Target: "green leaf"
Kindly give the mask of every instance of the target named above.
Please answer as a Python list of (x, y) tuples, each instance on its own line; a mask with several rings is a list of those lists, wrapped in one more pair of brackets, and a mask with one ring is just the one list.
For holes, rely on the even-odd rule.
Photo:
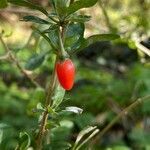
[(79, 0), (77, 1), (76, 1), (72, 4), (66, 9), (67, 13), (67, 14), (71, 14), (79, 10), (79, 9), (86, 8), (90, 7), (96, 4), (98, 0)]
[(3, 135), (4, 129), (11, 127), (10, 126), (4, 123), (0, 123), (0, 145), (2, 143), (3, 139)]
[(29, 57), (29, 59), (26, 65), (25, 64), (25, 69), (29, 70), (33, 70), (37, 68), (41, 65), (42, 65), (42, 64), (45, 59), (45, 57), (48, 52), (46, 52), (42, 54), (34, 54), (33, 57), (32, 55), (30, 59)]
[(48, 17), (49, 19), (56, 23), (60, 22), (58, 20), (58, 16), (56, 12), (53, 12), (49, 14)]
[(65, 90), (59, 85), (58, 85), (55, 91), (53, 98), (52, 97), (53, 101), (52, 108), (55, 109), (61, 104), (65, 94)]
[[(51, 46), (53, 49), (52, 49), (55, 54), (55, 50), (57, 49), (53, 43), (51, 41), (47, 35), (45, 35), (45, 33), (41, 31), (37, 28), (36, 27), (32, 27), (34, 30), (36, 32), (42, 36)], [(51, 37), (51, 36), (50, 35), (50, 37)]]
[(83, 111), (84, 110), (78, 107), (72, 106), (68, 107), (66, 107), (65, 110), (66, 111), (72, 112), (78, 114), (82, 114)]
[(44, 101), (46, 96), (45, 89), (41, 88), (42, 87), (38, 87), (35, 89), (34, 90), (32, 93), (32, 96), (31, 97), (32, 101), (30, 101), (27, 107), (27, 108), (28, 113), (34, 113), (32, 112), (36, 113), (40, 113), (44, 111), (45, 110), (38, 109), (41, 107), (37, 106)]
[(52, 7), (53, 11), (57, 10), (56, 9), (55, 4), (55, 0), (49, 0), (50, 4)]
[(43, 53), (46, 49), (47, 50), (51, 51), (52, 49), (51, 45), (43, 38), (41, 38), (38, 44), (39, 48), (42, 53), (43, 50)]
[(86, 127), (93, 124), (94, 116), (92, 114), (88, 113), (85, 114), (84, 112), (84, 114), (76, 116), (74, 119), (75, 124), (79, 127), (80, 130), (82, 130)]
[(60, 126), (59, 123), (56, 122), (51, 120), (48, 120), (46, 125), (46, 129), (50, 129), (55, 128)]
[(41, 24), (51, 24), (51, 23), (36, 16), (24, 16), (22, 20), (23, 21), (29, 22), (28, 21)]
[(3, 139), (3, 131), (4, 130), (0, 129), (0, 145), (2, 143)]
[(82, 37), (83, 39), (84, 33), (85, 28), (83, 23), (70, 23), (68, 26), (65, 37), (65, 45), (64, 43), (66, 50), (73, 50), (78, 49), (81, 45), (80, 46), (81, 42)]
[(49, 106), (47, 107), (48, 113), (53, 114), (57, 114), (53, 108)]
[(44, 30), (44, 31), (41, 32), (44, 33), (51, 33), (52, 30), (54, 30), (58, 29), (58, 25), (54, 24), (52, 24), (49, 28)]
[[(99, 132), (99, 128), (98, 130), (96, 126), (94, 127), (91, 126), (87, 128), (82, 130), (77, 137), (77, 138), (74, 145), (73, 149), (79, 150), (82, 146), (86, 143)], [(86, 134), (91, 134), (87, 136), (89, 137), (87, 137), (83, 140), (82, 140), (85, 135), (88, 135)]]
[(60, 19), (63, 19), (63, 16), (66, 16), (66, 11), (68, 0), (54, 0), (55, 5), (55, 9), (56, 9), (58, 16), (59, 14)]
[(83, 15), (78, 15), (74, 14), (76, 15), (73, 14), (68, 20), (72, 22), (79, 22), (83, 23), (89, 21), (91, 18), (91, 16)]
[(100, 41), (107, 41), (114, 40), (120, 38), (120, 36), (116, 34), (96, 34), (98, 35), (93, 35), (87, 38), (88, 39), (82, 38), (80, 42), (81, 42), (81, 46), (75, 51), (72, 52), (71, 54), (72, 54), (85, 48), (92, 44), (93, 44)]
[(19, 148), (20, 150), (24, 150), (28, 148), (30, 146), (31, 142), (30, 135), (29, 137), (28, 133), (24, 132), (21, 132), (19, 138), (20, 136), (19, 143)]
[(0, 8), (6, 8), (7, 6), (7, 0), (0, 0)]
[(88, 127), (84, 129), (81, 131), (80, 132), (77, 137), (75, 143), (77, 145), (83, 137), (85, 135), (89, 133), (90, 132), (91, 132), (97, 128), (96, 126), (92, 127), (91, 125), (90, 127)]
[(39, 111), (43, 111), (41, 112), (45, 111), (45, 110), (41, 103), (39, 102), (36, 107), (36, 109)]
[(20, 6), (27, 7), (31, 9), (34, 9), (39, 11), (43, 13), (47, 16), (48, 15), (47, 11), (43, 8), (30, 2), (26, 0), (8, 0), (9, 3)]
[(98, 35), (94, 35), (87, 38), (88, 45), (90, 45), (96, 42), (101, 41), (108, 41), (118, 39), (120, 36), (116, 34), (96, 34)]
[(55, 46), (55, 49), (59, 49), (59, 45), (58, 32), (58, 28), (53, 29), (55, 30), (50, 30), (52, 31), (48, 33), (49, 38), (54, 48)]
[(70, 134), (71, 130), (66, 127), (58, 126), (60, 127), (53, 128), (51, 131), (51, 142), (48, 146), (47, 144), (47, 149), (50, 150), (66, 150), (70, 149), (71, 145), (71, 144), (67, 142), (67, 140), (70, 136)]

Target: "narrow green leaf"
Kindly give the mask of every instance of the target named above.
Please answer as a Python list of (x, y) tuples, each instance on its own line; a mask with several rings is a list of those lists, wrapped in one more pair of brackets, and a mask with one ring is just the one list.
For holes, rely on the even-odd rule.
[(49, 28), (44, 30), (44, 31), (41, 32), (44, 33), (49, 33), (53, 30), (54, 30), (58, 29), (58, 25), (54, 24), (52, 24)]
[(46, 125), (46, 129), (52, 129), (60, 126), (60, 124), (54, 121), (50, 120), (48, 120)]
[(54, 45), (55, 49), (59, 49), (59, 45), (58, 32), (58, 28), (54, 28), (54, 30), (50, 30), (52, 31), (48, 33), (49, 38), (51, 42), (52, 45), (53, 43), (53, 47)]
[(54, 50), (54, 54), (56, 49), (57, 49), (53, 43), (52, 41), (51, 43), (51, 41), (47, 35), (45, 35), (45, 33), (41, 31), (37, 28), (36, 27), (32, 27), (35, 31), (36, 32), (42, 36), (51, 46), (53, 49), (51, 50)]
[(118, 39), (120, 36), (116, 34), (96, 34), (98, 35), (94, 35), (87, 38), (87, 40), (88, 46), (96, 42), (101, 41), (108, 41)]
[(66, 106), (65, 111), (72, 112), (78, 114), (82, 114), (83, 111), (84, 110), (78, 107), (72, 106), (68, 107), (67, 108)]
[(86, 8), (90, 7), (96, 4), (98, 0), (79, 0), (77, 1), (76, 1), (72, 4), (66, 9), (67, 13), (67, 14), (71, 14), (79, 10), (79, 9)]
[(7, 6), (7, 0), (0, 0), (0, 8), (6, 8)]
[(92, 138), (99, 132), (99, 129), (95, 129), (85, 140), (84, 139), (82, 143), (77, 146), (79, 147), (76, 147), (76, 150), (82, 149), (80, 148)]
[(51, 17), (49, 18), (53, 17), (57, 18), (58, 17), (57, 14), (58, 13), (52, 12), (49, 14), (48, 13), (48, 17)]
[(0, 123), (0, 145), (2, 143), (3, 139), (3, 135), (4, 129), (11, 127), (10, 126), (4, 123)]
[(22, 20), (23, 21), (29, 22), (28, 21), (41, 24), (51, 24), (51, 23), (36, 16), (24, 16)]
[(47, 11), (43, 8), (30, 2), (26, 0), (8, 0), (9, 3), (20, 6), (27, 7), (31, 9), (34, 9), (39, 11), (43, 13), (47, 16), (48, 15)]
[(71, 16), (68, 20), (72, 22), (79, 22), (83, 23), (89, 21), (91, 18), (91, 16), (83, 15), (75, 15)]
[(28, 133), (24, 132), (21, 132), (19, 138), (20, 136), (19, 143), (19, 149), (21, 150), (25, 150), (30, 146), (31, 142), (30, 135), (29, 137)]
[(0, 145), (2, 143), (3, 139), (3, 131), (4, 130), (0, 129)]
[(53, 101), (52, 108), (55, 109), (61, 104), (65, 94), (65, 90), (59, 85), (58, 85), (55, 91), (53, 98), (52, 97)]
[(52, 115), (56, 115), (57, 114), (53, 108), (49, 106), (47, 109), (49, 114)]
[(71, 130), (66, 127), (58, 126), (60, 127), (53, 128), (51, 131), (51, 143), (48, 145), (47, 146), (45, 149), (54, 150), (69, 150), (71, 148), (71, 144), (70, 144), (65, 140), (67, 139), (71, 136), (70, 135)]
[(82, 38), (80, 42), (81, 42), (81, 46), (76, 50), (70, 53), (72, 56), (72, 54), (81, 50), (82, 50), (90, 45), (100, 41), (109, 41), (114, 40), (119, 38), (121, 37), (117, 34), (96, 34), (98, 35), (93, 35), (85, 39), (86, 38)]
[(84, 24), (80, 23), (70, 23), (67, 29), (66, 36), (67, 37), (72, 37), (75, 33), (75, 35), (79, 35), (79, 34), (83, 36), (84, 30)]
[(52, 48), (50, 44), (43, 38), (41, 39), (40, 39), (39, 43), (38, 43), (40, 51), (43, 52), (46, 50), (49, 50), (51, 53)]
[(68, 26), (65, 36), (65, 45), (64, 43), (66, 50), (74, 50), (80, 47), (80, 45), (81, 47), (80, 42), (84, 35), (84, 32), (85, 28), (83, 23), (70, 23)]
[(42, 54), (33, 54), (35, 55), (31, 56), (31, 59), (30, 57), (26, 65), (25, 66), (26, 69), (29, 70), (33, 70), (37, 68), (41, 65), (42, 65), (43, 61), (44, 61), (45, 57), (48, 52), (46, 52)]
[(58, 16), (59, 14), (60, 19), (62, 19), (64, 15), (65, 17), (66, 15), (66, 11), (65, 11), (67, 7), (68, 0), (54, 0), (55, 5), (55, 9), (56, 9)]
[[(97, 127), (96, 126), (92, 127), (94, 126), (89, 126), (91, 127), (88, 127), (84, 129), (81, 131), (80, 132), (77, 137), (74, 145), (73, 149), (76, 149), (78, 145), (79, 145), (81, 140), (82, 140), (84, 136), (90, 133), (95, 131), (96, 129), (97, 131)], [(90, 135), (89, 134), (89, 136), (90, 136)], [(87, 136), (87, 138), (88, 138), (88, 137)]]
[(36, 109), (39, 111), (43, 111), (41, 112), (45, 111), (45, 110), (41, 103), (39, 102), (36, 107)]

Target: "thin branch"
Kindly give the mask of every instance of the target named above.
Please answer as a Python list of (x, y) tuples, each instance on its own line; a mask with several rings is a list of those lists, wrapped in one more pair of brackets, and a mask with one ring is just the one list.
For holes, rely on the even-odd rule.
[(78, 150), (86, 143), (92, 138), (99, 132), (99, 129), (95, 129), (97, 130), (93, 130), (95, 131), (80, 144), (80, 145), (75, 148), (75, 150)]
[(96, 137), (93, 141), (92, 144), (96, 144), (98, 140), (100, 140), (105, 133), (114, 125), (117, 121), (125, 115), (127, 115), (130, 111), (143, 102), (143, 101), (148, 100), (150, 99), (150, 95), (146, 96), (141, 98), (139, 98), (123, 110), (109, 123), (106, 127), (102, 130), (101, 131)]
[[(111, 99), (108, 100), (108, 105), (113, 112), (117, 115), (123, 110), (115, 100)], [(128, 120), (127, 116), (122, 116), (121, 120), (122, 118), (122, 123), (125, 130), (129, 129), (128, 128)], [(133, 118), (131, 116), (131, 115), (129, 117)]]
[(150, 56), (150, 49), (149, 49), (140, 43), (141, 42), (135, 41), (135, 44), (137, 48), (149, 56)]
[(18, 60), (15, 56), (16, 55), (13, 55), (11, 51), (6, 44), (1, 36), (0, 35), (0, 40), (5, 50), (9, 56), (10, 60), (15, 63), (17, 67), (20, 71), (23, 75), (24, 73), (24, 77), (25, 75), (31, 82), (34, 86), (39, 87), (41, 86), (35, 81), (34, 80), (22, 67)]
[[(43, 116), (40, 127), (36, 142), (37, 146), (37, 150), (41, 150), (42, 149), (42, 145), (43, 139), (46, 129), (46, 125), (48, 117), (48, 110), (46, 110), (43, 114)], [(57, 79), (55, 69), (54, 70), (52, 76), (52, 77), (51, 81), (47, 90), (47, 94), (45, 104), (45, 106), (47, 109), (50, 105), (51, 107), (52, 98), (55, 88)], [(57, 57), (55, 63), (55, 65), (57, 61)]]

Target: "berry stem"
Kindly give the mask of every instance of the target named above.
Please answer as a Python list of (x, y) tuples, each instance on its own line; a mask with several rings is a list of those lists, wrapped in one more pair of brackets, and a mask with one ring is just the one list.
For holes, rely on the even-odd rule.
[(59, 28), (59, 39), (60, 53), (61, 57), (64, 58), (68, 57), (68, 55), (66, 51), (65, 50), (63, 42), (63, 37), (61, 36), (65, 34), (61, 32), (65, 31), (62, 29), (61, 31)]

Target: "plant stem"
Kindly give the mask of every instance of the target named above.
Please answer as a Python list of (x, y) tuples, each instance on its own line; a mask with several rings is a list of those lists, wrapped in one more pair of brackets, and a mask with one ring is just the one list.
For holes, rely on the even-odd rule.
[(126, 115), (134, 108), (140, 104), (145, 100), (149, 100), (150, 99), (150, 95), (146, 96), (141, 98), (139, 98), (123, 110), (109, 123), (106, 127), (102, 130), (101, 131), (95, 138), (92, 143), (92, 144), (96, 144), (98, 140), (100, 140), (105, 133), (114, 125), (117, 121), (125, 115)]
[(62, 33), (60, 29), (59, 30), (59, 43), (61, 55), (63, 57), (68, 57), (68, 55), (64, 48), (63, 42), (64, 40), (64, 33), (65, 29), (63, 27), (62, 29)]
[(15, 63), (17, 67), (21, 72), (23, 75), (24, 73), (24, 77), (25, 75), (31, 82), (35, 87), (40, 87), (40, 85), (35, 81), (34, 80), (22, 67), (17, 58), (16, 56), (15, 58), (15, 56), (8, 47), (1, 36), (0, 35), (0, 40), (4, 48), (7, 53), (6, 55), (8, 55), (8, 59), (9, 57), (11, 61)]
[[(52, 101), (52, 97), (55, 89), (57, 79), (55, 70), (54, 68), (51, 81), (47, 90), (47, 94), (45, 104), (46, 111), (44, 111), (43, 116), (40, 127), (36, 142), (36, 148), (37, 150), (41, 150), (42, 148), (42, 144), (44, 135), (46, 130), (46, 126), (48, 117), (48, 112), (47, 108), (50, 106), (51, 106)], [(56, 65), (57, 59), (56, 57), (55, 63)], [(54, 66), (55, 68), (55, 65)]]
[(148, 48), (143, 45), (138, 41), (135, 41), (135, 44), (138, 49), (149, 56), (150, 56), (150, 52)]
[(99, 132), (99, 129), (97, 129), (88, 137), (78, 146), (73, 150), (78, 150), (86, 143), (92, 138)]

